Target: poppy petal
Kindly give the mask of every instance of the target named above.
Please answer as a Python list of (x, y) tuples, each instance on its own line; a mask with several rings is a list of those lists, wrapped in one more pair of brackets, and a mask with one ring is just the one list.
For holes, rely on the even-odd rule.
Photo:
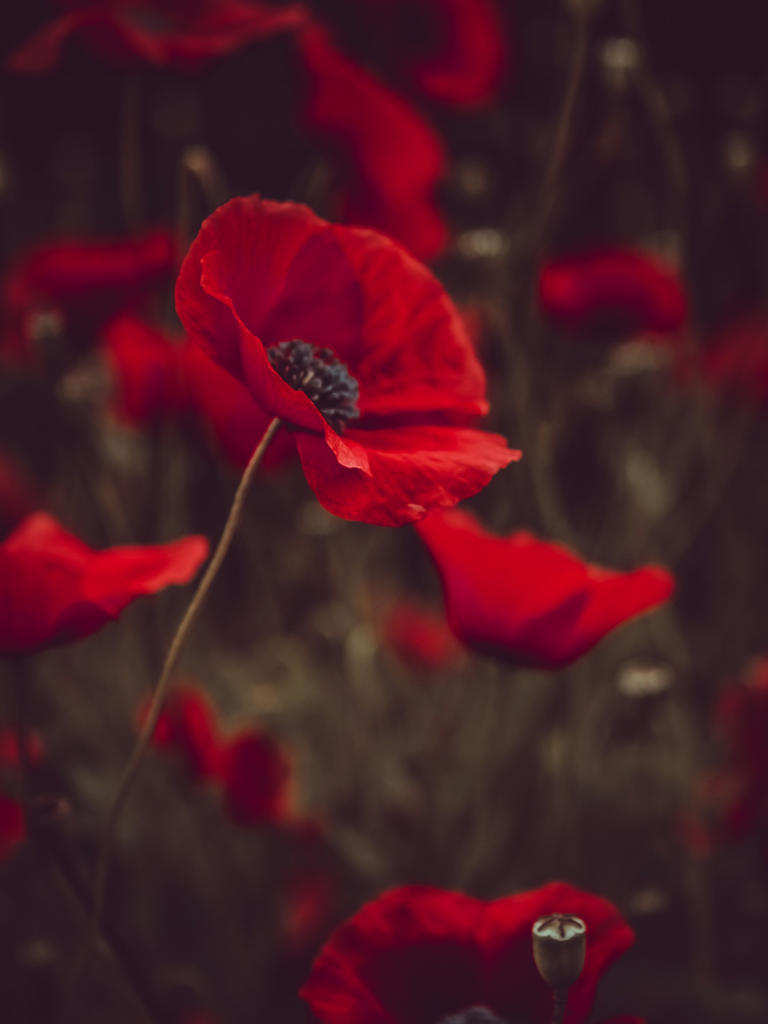
[(471, 429), (442, 426), (420, 426), (374, 431), (347, 431), (343, 439), (344, 446), (368, 459), (370, 475), (343, 465), (326, 440), (311, 434), (299, 433), (296, 437), (297, 448), (307, 480), (322, 505), (334, 514), (347, 519), (357, 519), (381, 525), (401, 525), (423, 517), (430, 508), (452, 506), (485, 486), (497, 471), (518, 458), (519, 453), (509, 449), (501, 436)]

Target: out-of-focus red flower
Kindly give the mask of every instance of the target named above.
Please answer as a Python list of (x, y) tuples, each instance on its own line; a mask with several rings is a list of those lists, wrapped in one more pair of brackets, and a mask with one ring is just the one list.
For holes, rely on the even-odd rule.
[(305, 9), (299, 4), (278, 7), (250, 0), (109, 0), (105, 3), (67, 4), (70, 10), (46, 26), (9, 58), (8, 70), (24, 73), (40, 73), (52, 70), (59, 62), (65, 45), (74, 40), (106, 62), (126, 66), (145, 63), (187, 71), (196, 70), (212, 60), (279, 33), (297, 30), (308, 18)]
[(23, 360), (34, 358), (37, 346), (48, 332), (64, 332), (78, 348), (92, 341), (97, 331), (118, 311), (137, 306), (151, 287), (171, 276), (175, 259), (175, 245), (171, 234), (163, 229), (130, 238), (103, 240), (66, 240), (42, 243), (32, 249), (5, 273), (2, 286), (3, 313), (5, 320), (0, 346), (0, 353), (9, 358)]
[(529, 1024), (549, 1024), (552, 1018), (552, 993), (535, 968), (531, 948), (531, 929), (537, 918), (554, 913), (577, 915), (586, 923), (586, 956), (582, 974), (569, 991), (566, 1024), (582, 1024), (589, 1014), (599, 979), (613, 961), (632, 945), (634, 935), (615, 907), (606, 900), (562, 882), (555, 882), (488, 903), (460, 893), (423, 886), (407, 886), (389, 891), (367, 905), (333, 932), (318, 956), (300, 993), (321, 1024), (430, 1024), (440, 1021), (525, 1021)]
[(116, 317), (104, 330), (105, 350), (113, 371), (116, 387), (113, 405), (118, 416), (131, 424), (143, 424), (182, 414), (189, 409), (191, 401), (186, 371), (184, 343), (136, 316), (127, 313)]
[(41, 503), (35, 488), (15, 460), (6, 454), (0, 452), (0, 535), (4, 535), (27, 515), (39, 507)]
[(298, 43), (308, 78), (304, 116), (309, 130), (331, 141), (339, 150), (349, 170), (345, 184), (341, 218), (375, 228), (398, 240), (419, 258), (429, 259), (437, 255), (447, 243), (447, 228), (435, 202), (435, 190), (444, 172), (446, 160), (441, 140), (428, 123), (408, 103), (336, 49), (323, 29), (313, 24), (299, 35)]
[(171, 543), (147, 546), (125, 546), (96, 551), (65, 530), (53, 517), (42, 511), (27, 517), (0, 546), (0, 652), (8, 654), (27, 653), (58, 644), (78, 640), (95, 632), (138, 597), (156, 593), (170, 585), (185, 583), (192, 579), (208, 552), (208, 542), (203, 536), (189, 536)]
[(510, 28), (495, 0), (374, 0), (359, 0), (368, 17), (371, 31), (384, 40), (383, 53), (397, 59), (396, 71), (403, 71), (417, 88), (432, 99), (448, 104), (464, 107), (478, 106), (491, 100), (497, 92), (510, 58)]
[[(20, 766), (19, 745), (17, 736), (14, 731), (8, 729), (0, 731), (0, 767), (7, 766), (14, 768)], [(42, 757), (44, 748), (41, 738), (37, 733), (26, 734), (26, 755), (29, 763), (37, 763)]]
[(282, 929), (287, 947), (292, 950), (301, 951), (311, 947), (327, 924), (329, 915), (334, 902), (335, 890), (333, 881), (328, 874), (318, 870), (309, 870), (297, 873), (289, 880), (283, 904), (283, 922)]
[(664, 568), (648, 566), (626, 573), (591, 565), (560, 545), (543, 541), (522, 530), (500, 538), (486, 531), (470, 513), (458, 509), (433, 513), (416, 526), (434, 559), (442, 580), (449, 624), (459, 638), (469, 646), (522, 664), (553, 669), (576, 660), (618, 625), (668, 600), (674, 589), (674, 579)]
[(431, 507), (451, 505), (482, 488), (497, 471), (519, 456), (500, 437), (465, 426), (487, 411), (485, 379), (455, 308), (436, 279), (397, 244), (369, 230), (329, 224), (303, 205), (273, 202), (254, 196), (230, 201), (206, 220), (183, 262), (176, 289), (177, 311), (192, 340), (198, 341), (229, 373), (246, 385), (255, 401), (292, 431), (307, 480), (323, 506), (337, 516), (395, 526), (422, 517)]
[[(299, 824), (301, 820), (293, 817), (292, 768), (288, 754), (274, 739), (254, 728), (247, 728), (231, 737), (222, 735), (215, 710), (204, 693), (196, 687), (181, 686), (173, 693), (160, 713), (152, 740), (155, 747), (180, 754), (196, 781), (213, 781), (221, 791), (230, 813), (235, 820), (244, 825), (291, 823)], [(141, 721), (148, 710), (146, 704), (138, 715)]]
[(21, 804), (0, 792), (0, 861), (9, 856), (18, 845), (26, 836), (26, 829), (24, 812)]
[(285, 751), (271, 737), (250, 728), (229, 740), (224, 747), (222, 779), (225, 797), (230, 813), (235, 820), (246, 825), (254, 824), (277, 823), (287, 820), (291, 815), (292, 800), (291, 791), (291, 764)]
[[(203, 692), (193, 687), (178, 687), (169, 697), (159, 715), (152, 738), (152, 744), (159, 749), (176, 752), (181, 755), (192, 777), (199, 781), (220, 778), (223, 766), (223, 759), (215, 712)], [(148, 710), (148, 703), (140, 710), (139, 721), (143, 723)]]
[(701, 374), (710, 384), (726, 391), (737, 391), (761, 403), (768, 400), (768, 316), (764, 313), (755, 313), (735, 321), (708, 340), (703, 348), (701, 358)]
[(450, 629), (443, 614), (427, 606), (412, 600), (403, 600), (394, 606), (385, 618), (383, 626), (383, 637), (390, 647), (407, 663), (418, 669), (430, 671), (438, 671), (455, 665), (462, 659), (463, 649)]
[(725, 745), (726, 762), (723, 768), (713, 774), (708, 787), (710, 809), (714, 808), (730, 837), (739, 838), (756, 831), (768, 833), (768, 658), (759, 658), (753, 662), (744, 680), (726, 687), (722, 692), (715, 708), (715, 719)]
[(590, 251), (550, 261), (541, 268), (538, 286), (539, 303), (544, 313), (564, 325), (578, 331), (603, 328), (626, 330), (640, 330), (665, 335), (677, 332), (684, 325), (687, 314), (687, 302), (682, 283), (676, 273), (654, 257), (636, 250), (616, 248)]

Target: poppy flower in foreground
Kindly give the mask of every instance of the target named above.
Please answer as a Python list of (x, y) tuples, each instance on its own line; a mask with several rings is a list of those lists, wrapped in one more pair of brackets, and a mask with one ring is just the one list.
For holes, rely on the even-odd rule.
[(576, 660), (618, 625), (667, 601), (674, 589), (674, 578), (662, 567), (648, 566), (629, 572), (619, 572), (586, 563), (563, 546), (538, 539), (524, 530), (501, 537), (490, 534), (470, 513), (459, 509), (432, 513), (416, 527), (436, 563), (442, 581), (449, 624), (459, 638), (470, 647), (530, 666), (555, 669)]
[(395, 71), (403, 71), (418, 89), (435, 101), (462, 107), (478, 106), (491, 100), (497, 91), (509, 60), (509, 29), (495, 0), (383, 0), (360, 0), (371, 32), (382, 41), (382, 57), (396, 58)]
[(430, 508), (452, 505), (483, 488), (498, 470), (520, 456), (500, 437), (467, 426), (487, 411), (484, 374), (453, 304), (432, 274), (394, 242), (370, 230), (329, 224), (303, 205), (273, 202), (253, 196), (230, 201), (205, 220), (183, 263), (176, 288), (177, 311), (190, 336), (246, 387), (259, 407), (291, 430), (306, 478), (323, 506), (338, 516), (384, 525), (399, 525), (423, 517)]
[[(613, 961), (631, 946), (635, 936), (614, 906), (606, 900), (562, 882), (556, 882), (487, 903), (461, 893), (424, 886), (407, 886), (389, 891), (367, 905), (333, 932), (318, 956), (300, 993), (321, 1024), (503, 1024), (549, 1024), (552, 1019), (552, 992), (536, 970), (531, 949), (531, 929), (537, 919), (550, 914), (576, 915), (586, 924), (586, 954), (582, 973), (569, 992), (565, 1024), (582, 1024), (589, 1014), (599, 979)], [(612, 1018), (627, 1024), (637, 1018)]]
[(136, 306), (154, 285), (168, 279), (172, 272), (175, 258), (175, 245), (169, 231), (155, 230), (134, 237), (92, 240), (69, 239), (38, 244), (5, 273), (2, 288), (3, 312), (5, 320), (0, 348), (7, 357), (24, 360), (34, 357), (37, 345), (45, 340), (46, 334), (66, 334), (81, 348), (92, 340), (99, 329), (119, 311)]
[(684, 325), (687, 314), (687, 302), (682, 283), (677, 274), (654, 257), (635, 250), (618, 248), (591, 251), (547, 262), (540, 271), (538, 288), (539, 304), (544, 313), (565, 326), (578, 331), (603, 328), (622, 330), (639, 330), (663, 334), (675, 333)]
[[(230, 737), (222, 736), (214, 708), (202, 691), (192, 687), (179, 687), (170, 697), (161, 711), (152, 739), (153, 745), (157, 748), (180, 753), (194, 780), (213, 782), (221, 791), (231, 816), (242, 825), (256, 825), (300, 820), (293, 818), (292, 772), (291, 761), (284, 749), (268, 735), (252, 727), (244, 729)], [(139, 719), (147, 712), (144, 708)]]
[(187, 583), (193, 578), (208, 552), (208, 542), (203, 536), (189, 536), (167, 544), (114, 547), (99, 551), (92, 549), (66, 530), (48, 513), (36, 512), (26, 518), (0, 546), (0, 653), (18, 654), (31, 652), (57, 644), (78, 640), (95, 632), (138, 597), (157, 593), (170, 585)]
[(24, 73), (41, 73), (50, 71), (59, 64), (64, 46), (74, 40), (107, 62), (122, 65), (147, 64), (187, 71), (196, 70), (209, 61), (281, 32), (296, 30), (306, 19), (306, 11), (299, 4), (277, 7), (249, 0), (110, 0), (109, 2), (65, 5), (73, 8), (46, 26), (8, 58), (8, 70)]
[(412, 106), (333, 46), (327, 33), (315, 24), (299, 34), (298, 43), (308, 80), (304, 119), (309, 130), (337, 145), (350, 171), (344, 184), (342, 219), (372, 227), (397, 239), (419, 258), (430, 259), (444, 249), (448, 236), (447, 226), (437, 208), (435, 190), (445, 171), (446, 159), (443, 145), (437, 133)]

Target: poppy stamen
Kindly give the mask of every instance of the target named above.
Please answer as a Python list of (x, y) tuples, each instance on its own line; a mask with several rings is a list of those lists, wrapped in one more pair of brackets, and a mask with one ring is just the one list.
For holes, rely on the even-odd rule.
[(335, 357), (334, 351), (297, 339), (269, 346), (266, 351), (272, 367), (293, 389), (304, 391), (335, 431), (341, 432), (349, 421), (358, 417), (359, 386), (345, 364)]

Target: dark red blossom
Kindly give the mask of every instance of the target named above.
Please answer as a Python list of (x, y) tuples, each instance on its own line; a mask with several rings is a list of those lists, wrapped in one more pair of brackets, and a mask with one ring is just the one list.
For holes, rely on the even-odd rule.
[(667, 600), (674, 590), (674, 579), (665, 569), (651, 565), (626, 573), (587, 564), (563, 546), (540, 540), (524, 530), (501, 537), (488, 533), (470, 513), (459, 509), (434, 513), (416, 526), (429, 549), (441, 574), (449, 623), (459, 639), (474, 648), (507, 658), (517, 663), (546, 668), (558, 668), (580, 657), (615, 627)]
[(174, 692), (160, 713), (152, 741), (155, 747), (180, 754), (193, 777), (198, 781), (212, 781), (221, 792), (231, 816), (242, 825), (274, 824), (301, 819), (293, 819), (292, 766), (288, 754), (276, 741), (258, 729), (249, 727), (229, 737), (222, 734), (215, 710), (203, 692), (191, 686), (181, 686)]
[(23, 360), (33, 358), (39, 346), (44, 344), (47, 335), (64, 333), (80, 347), (94, 339), (97, 330), (119, 311), (139, 304), (152, 286), (167, 279), (172, 271), (175, 259), (175, 247), (171, 234), (163, 229), (133, 237), (116, 239), (84, 240), (69, 239), (42, 243), (34, 247), (6, 272), (2, 286), (2, 298), (4, 322), (0, 350), (5, 356)]
[(407, 663), (418, 669), (432, 671), (437, 671), (456, 665), (461, 659), (463, 651), (447, 624), (444, 614), (414, 600), (402, 600), (389, 610), (383, 625), (383, 637), (390, 647)]
[(550, 261), (540, 271), (538, 290), (540, 306), (544, 313), (567, 327), (579, 331), (604, 328), (632, 331), (639, 330), (663, 334), (675, 333), (684, 325), (687, 314), (687, 301), (682, 283), (676, 272), (651, 255), (636, 250), (616, 248), (589, 251)]
[(487, 903), (459, 893), (423, 886), (407, 886), (389, 891), (362, 908), (331, 935), (313, 965), (311, 975), (300, 992), (321, 1024), (438, 1024), (474, 1008), (483, 1008), (502, 1021), (523, 1021), (527, 1024), (549, 1024), (552, 1018), (552, 993), (535, 968), (531, 948), (531, 929), (537, 918), (553, 913), (577, 915), (586, 923), (587, 944), (584, 970), (569, 992), (565, 1024), (582, 1024), (589, 1014), (600, 976), (633, 943), (633, 933), (614, 906), (606, 900), (562, 882), (556, 882)]
[(385, 0), (360, 0), (367, 16), (370, 29), (387, 46), (382, 56), (391, 58), (395, 71), (404, 73), (420, 91), (436, 101), (458, 106), (478, 106), (491, 100), (497, 91), (509, 62), (510, 32), (498, 4), (492, 0)]
[(126, 313), (114, 319), (104, 330), (105, 351), (111, 366), (116, 386), (113, 405), (118, 416), (132, 424), (143, 424), (179, 415), (188, 410), (191, 403), (185, 361), (185, 349), (183, 340), (174, 338), (135, 315)]
[(308, 129), (337, 146), (348, 169), (343, 192), (342, 219), (375, 228), (398, 240), (419, 258), (429, 259), (437, 255), (447, 243), (447, 227), (436, 205), (435, 190), (444, 173), (446, 161), (443, 145), (435, 131), (411, 105), (334, 47), (325, 31), (314, 25), (300, 34), (298, 42), (308, 80), (304, 118)]
[(484, 376), (457, 312), (435, 277), (397, 244), (369, 230), (331, 225), (303, 205), (274, 203), (255, 196), (230, 201), (205, 221), (182, 266), (176, 290), (177, 311), (190, 336), (249, 390), (259, 407), (291, 429), (307, 480), (323, 506), (341, 517), (394, 526), (423, 517), (431, 507), (449, 506), (482, 488), (497, 471), (519, 456), (497, 435), (485, 433), (467, 425), (487, 411)]
[(17, 801), (5, 795), (0, 792), (0, 860), (6, 859), (20, 843), (26, 838), (26, 828), (24, 811), (22, 805)]
[(11, 56), (7, 65), (12, 72), (40, 73), (52, 70), (60, 61), (63, 49), (68, 43), (75, 41), (108, 63), (129, 66), (142, 63), (188, 71), (198, 69), (208, 62), (270, 36), (299, 28), (306, 21), (306, 11), (298, 4), (276, 7), (253, 0), (110, 0), (104, 3), (68, 4), (72, 9), (46, 26)]
[(208, 552), (208, 541), (202, 536), (189, 536), (171, 543), (148, 546), (125, 546), (96, 551), (65, 530), (53, 517), (42, 511), (27, 517), (0, 546), (0, 652), (11, 654), (26, 653), (88, 636), (119, 615), (126, 606), (138, 597), (156, 593), (170, 585), (185, 583), (192, 579)]
[(759, 403), (764, 403), (768, 398), (768, 316), (762, 311), (741, 318), (729, 324), (706, 341), (701, 354), (701, 374), (704, 380), (721, 390), (745, 395)]

